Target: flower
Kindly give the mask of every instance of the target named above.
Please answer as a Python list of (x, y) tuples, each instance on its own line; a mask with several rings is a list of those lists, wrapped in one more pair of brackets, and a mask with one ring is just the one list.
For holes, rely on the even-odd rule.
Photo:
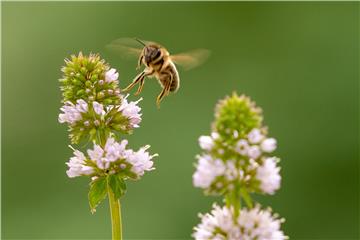
[(272, 152), (276, 149), (277, 145), (277, 143), (276, 139), (272, 138), (268, 138), (264, 140), (261, 144), (261, 149), (265, 152), (271, 153)]
[(77, 102), (76, 109), (80, 112), (84, 113), (88, 111), (88, 104), (82, 99), (81, 99), (77, 100)]
[(150, 146), (141, 147), (139, 151), (134, 151), (126, 148), (128, 141), (124, 140), (120, 142), (116, 142), (114, 138), (111, 137), (107, 139), (104, 148), (94, 143), (93, 149), (88, 149), (87, 152), (88, 157), (78, 150), (74, 150), (74, 155), (67, 164), (70, 167), (67, 173), (69, 177), (75, 177), (83, 175), (91, 175), (115, 174), (122, 171), (127, 178), (137, 179), (144, 175), (145, 171), (149, 171), (153, 170), (153, 161), (150, 160), (158, 154), (151, 155), (146, 151)]
[(248, 142), (244, 139), (240, 139), (237, 143), (235, 149), (235, 151), (239, 153), (241, 155), (247, 155), (249, 146)]
[(249, 147), (248, 152), (248, 156), (253, 159), (257, 159), (261, 154), (260, 148), (258, 146), (254, 145), (254, 146)]
[(59, 109), (64, 113), (60, 113), (58, 119), (59, 122), (62, 123), (68, 123), (71, 125), (75, 124), (78, 121), (82, 119), (81, 113), (74, 104), (68, 101), (66, 101), (64, 106)]
[(196, 171), (193, 176), (193, 182), (194, 186), (204, 188), (208, 188), (213, 182), (217, 176), (223, 175), (226, 169), (226, 168), (222, 160), (218, 159), (214, 159), (209, 155), (204, 155), (202, 156), (198, 156), (198, 163), (196, 167)]
[(123, 115), (130, 119), (130, 124), (133, 128), (137, 128), (140, 126), (138, 125), (141, 121), (141, 115), (143, 115), (139, 113), (141, 110), (142, 109), (138, 106), (136, 105), (143, 99), (141, 98), (134, 102), (135, 101), (131, 101), (130, 104), (127, 100), (128, 94), (122, 101), (119, 111), (121, 111)]
[(85, 165), (85, 161), (86, 159), (83, 153), (77, 150), (74, 150), (74, 156), (70, 158), (69, 162), (66, 163), (66, 165), (70, 168), (66, 172), (68, 176), (68, 177), (72, 178), (83, 175), (89, 175), (93, 173), (94, 172), (93, 168)]
[(112, 68), (106, 72), (105, 75), (105, 82), (109, 83), (117, 80), (119, 75), (117, 71), (115, 70), (117, 69)]
[(256, 177), (260, 182), (260, 188), (264, 193), (273, 194), (274, 194), (274, 192), (280, 188), (281, 178), (280, 173), (279, 175), (280, 170), (281, 169), (275, 165), (278, 160), (276, 157), (266, 158), (262, 165), (257, 168)]
[(198, 142), (199, 140), (199, 143), (200, 147), (204, 150), (210, 151), (213, 147), (214, 146), (214, 142), (212, 138), (213, 137), (207, 136), (200, 136)]
[(264, 136), (262, 135), (260, 130), (256, 128), (252, 129), (248, 135), (248, 139), (250, 143), (254, 144), (258, 143), (262, 140)]
[(138, 176), (140, 176), (144, 175), (144, 172), (154, 170), (153, 165), (153, 161), (150, 160), (154, 157), (159, 155), (156, 154), (152, 155), (145, 151), (151, 146), (147, 145), (147, 146), (140, 148), (137, 152), (133, 152), (128, 156), (127, 161), (132, 165), (131, 170), (134, 173)]
[(284, 219), (279, 219), (275, 213), (273, 216), (270, 209), (262, 210), (259, 205), (252, 209), (242, 209), (236, 218), (234, 215), (234, 211), (232, 209), (225, 207), (219, 207), (218, 205), (214, 204), (211, 212), (204, 215), (200, 215), (201, 219), (201, 223), (196, 226), (192, 235), (197, 240), (250, 240), (254, 239), (263, 240), (283, 240), (287, 238), (281, 230), (280, 227)]
[(193, 229), (196, 231), (191, 235), (197, 240), (207, 240), (211, 239), (222, 240), (235, 240), (235, 236), (232, 236), (234, 232), (234, 225), (231, 211), (227, 208), (221, 208), (214, 203), (212, 212), (204, 215), (200, 214), (199, 217), (201, 217), (201, 223)]
[(105, 115), (105, 113), (103, 105), (95, 101), (93, 103), (93, 108), (96, 114), (101, 115)]

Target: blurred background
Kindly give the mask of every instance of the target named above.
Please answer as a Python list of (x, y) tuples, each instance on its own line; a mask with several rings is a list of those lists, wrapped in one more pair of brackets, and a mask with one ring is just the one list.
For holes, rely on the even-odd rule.
[(359, 39), (359, 2), (335, 3), (308, 3), (190, 2), (177, 3), (155, 2), (118, 2), (46, 3), (2, 2), (2, 239), (109, 239), (111, 235), (109, 209), (105, 200), (93, 216), (90, 212), (87, 200), (88, 178), (69, 179), (65, 173), (65, 163), (72, 154), (65, 125), (60, 125), (57, 120), (61, 98), (58, 80), (61, 76), (60, 67), (64, 64), (63, 59), (80, 51), (98, 53), (120, 72), (120, 86), (125, 87), (136, 74), (136, 60), (127, 62), (105, 49), (105, 45), (119, 37), (137, 37), (162, 43), (172, 54), (194, 48), (206, 48), (212, 51), (212, 57), (199, 68), (186, 72), (180, 69), (181, 85), (179, 92), (164, 99), (160, 111), (156, 108), (155, 99), (161, 88), (155, 80), (147, 80), (142, 94), (143, 122), (129, 139), (131, 148), (151, 143), (151, 151), (161, 154), (155, 160), (156, 170), (146, 174), (141, 181), (128, 183), (128, 192), (122, 200), (123, 227), (125, 239), (190, 239), (193, 226), (199, 222), (198, 212), (207, 212), (218, 198), (204, 196), (201, 190), (192, 186), (195, 158), (200, 151), (197, 140), (200, 135), (209, 134), (216, 101), (234, 91), (248, 95), (264, 109), (265, 122), (269, 127), (270, 135), (278, 139), (279, 147), (276, 153), (281, 159), (283, 181), (281, 190), (273, 196), (255, 196), (265, 206), (270, 206), (286, 220), (282, 230), (293, 239), (357, 239), (359, 235), (359, 200), (358, 129)]

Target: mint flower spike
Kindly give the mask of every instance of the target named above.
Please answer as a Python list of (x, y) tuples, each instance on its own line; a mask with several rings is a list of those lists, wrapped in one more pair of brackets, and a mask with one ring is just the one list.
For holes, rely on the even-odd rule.
[[(239, 96), (235, 92), (231, 97), (226, 97), (218, 102), (215, 109), (215, 118), (212, 124), (212, 134), (199, 137), (199, 145), (202, 151), (197, 157), (196, 169), (193, 175), (193, 185), (204, 190), (205, 194), (223, 196), (226, 206), (222, 208), (215, 205), (211, 214), (201, 215), (202, 223), (197, 226), (192, 236), (196, 239), (218, 240), (223, 239), (233, 240), (242, 239), (274, 239), (278, 240), (287, 239), (280, 229), (280, 223), (284, 221), (277, 220), (277, 216), (272, 217), (270, 210), (261, 210), (257, 203), (254, 208), (251, 194), (256, 193), (273, 195), (280, 187), (281, 182), (279, 158), (270, 155), (277, 149), (277, 142), (275, 138), (268, 137), (267, 127), (263, 125), (262, 110), (249, 98), (243, 95)], [(246, 205), (247, 209), (240, 208), (243, 201)]]
[(83, 141), (93, 142), (93, 147), (85, 152), (76, 149), (70, 146), (73, 150), (73, 155), (66, 164), (69, 168), (66, 172), (69, 178), (84, 176), (91, 178), (90, 187), (88, 196), (91, 213), (95, 212), (97, 206), (108, 196), (111, 214), (112, 230), (112, 238), (117, 240), (122, 239), (122, 230), (120, 204), (120, 199), (126, 192), (126, 180), (139, 180), (147, 172), (155, 169), (152, 159), (158, 154), (151, 155), (148, 151), (149, 145), (142, 147), (137, 151), (127, 148), (128, 141), (124, 139), (118, 142), (119, 134), (131, 134), (135, 128), (139, 127), (142, 120), (141, 107), (138, 105), (142, 98), (136, 101), (128, 101), (128, 95), (123, 96), (118, 86), (119, 82), (119, 73), (96, 54), (84, 55), (80, 53), (65, 60), (65, 65), (62, 69), (63, 76), (60, 80), (63, 98), (58, 119), (60, 123), (67, 124), (69, 128), (69, 136), (72, 144), (77, 144)]

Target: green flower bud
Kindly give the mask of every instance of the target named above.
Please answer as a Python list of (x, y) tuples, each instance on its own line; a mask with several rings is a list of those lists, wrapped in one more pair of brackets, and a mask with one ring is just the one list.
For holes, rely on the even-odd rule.
[(212, 126), (213, 127), (213, 131), (218, 132), (223, 139), (234, 139), (243, 138), (254, 128), (261, 128), (262, 120), (262, 110), (258, 107), (249, 98), (244, 95), (238, 96), (235, 92), (231, 97), (227, 97), (219, 101), (216, 106), (215, 113), (215, 119)]
[[(105, 81), (108, 75), (107, 74), (110, 69), (109, 65), (98, 55), (92, 54), (86, 56), (80, 53), (76, 56), (72, 55), (70, 59), (65, 59), (65, 65), (62, 69), (63, 75), (60, 80), (63, 97), (63, 103), (68, 101), (75, 103), (80, 98), (86, 101), (97, 101), (102, 104), (106, 105), (114, 103), (114, 102), (121, 103), (120, 96), (107, 94), (108, 89), (109, 90), (115, 93), (118, 89), (117, 73), (113, 72), (111, 73), (117, 78)], [(100, 86), (95, 88), (94, 86)]]

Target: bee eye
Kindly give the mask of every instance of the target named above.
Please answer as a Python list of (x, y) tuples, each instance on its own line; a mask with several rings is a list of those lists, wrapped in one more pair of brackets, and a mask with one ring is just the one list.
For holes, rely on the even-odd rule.
[(155, 56), (155, 58), (159, 57), (161, 53), (160, 49), (157, 49)]

